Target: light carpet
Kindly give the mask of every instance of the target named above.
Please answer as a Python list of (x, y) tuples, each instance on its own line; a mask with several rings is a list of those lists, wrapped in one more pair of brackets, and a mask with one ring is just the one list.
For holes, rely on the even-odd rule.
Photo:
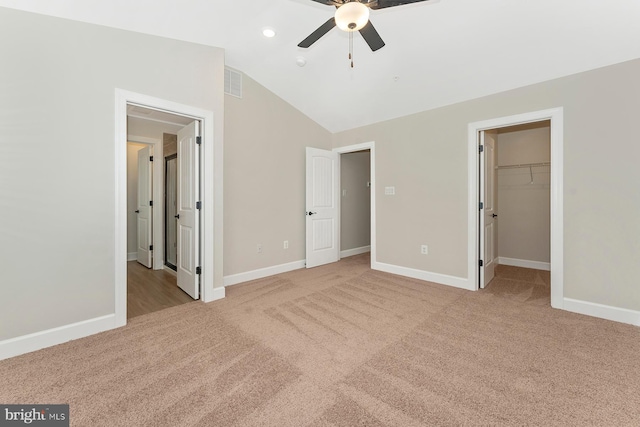
[(453, 425), (640, 426), (640, 328), (552, 309), (544, 300), (545, 279), (538, 272), (525, 290), (527, 272), (506, 269), (486, 291), (472, 292), (370, 270), (368, 255), (360, 255), (330, 265), (287, 273), (227, 288), (227, 299), (207, 304), (195, 302), (134, 318), (125, 327), (0, 362), (0, 403), (69, 403), (72, 426), (444, 426)]

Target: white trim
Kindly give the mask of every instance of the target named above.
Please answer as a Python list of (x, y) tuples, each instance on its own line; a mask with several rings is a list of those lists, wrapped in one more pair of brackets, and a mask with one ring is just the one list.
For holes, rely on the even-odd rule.
[(9, 339), (0, 342), (0, 360), (5, 359), (59, 344), (69, 341), (81, 338), (115, 328), (115, 314), (111, 314), (67, 325)]
[(127, 138), (127, 142), (143, 144), (148, 144), (153, 145), (157, 144), (162, 141), (156, 138), (142, 136), (134, 135), (128, 135)]
[(137, 252), (131, 252), (127, 254), (127, 261), (136, 261), (137, 259)]
[(305, 260), (297, 261), (273, 266), (227, 276), (224, 277), (224, 286), (230, 286), (245, 282), (275, 275), (299, 269), (305, 268), (306, 264)]
[(613, 321), (629, 324), (636, 326), (640, 326), (640, 311), (638, 311), (611, 306), (568, 298), (564, 298), (563, 305), (563, 309), (572, 312)]
[(478, 177), (478, 135), (480, 131), (527, 123), (550, 120), (551, 166), (551, 221), (550, 225), (551, 241), (551, 305), (555, 308), (563, 308), (563, 170), (563, 107), (527, 113), (471, 123), (468, 126), (468, 279), (472, 288), (478, 289), (478, 262), (479, 258), (478, 221), (478, 190), (479, 186)]
[(188, 117), (201, 121), (203, 142), (202, 147), (202, 158), (203, 176), (201, 186), (203, 205), (201, 213), (202, 217), (202, 226), (201, 230), (203, 238), (201, 257), (202, 261), (202, 289), (201, 298), (205, 303), (224, 297), (224, 287), (214, 288), (214, 185), (214, 115), (212, 111), (115, 88), (115, 181), (116, 185), (115, 204), (115, 327), (126, 325), (126, 306), (127, 300), (126, 271), (126, 158), (127, 124), (127, 105), (137, 105)]
[(550, 271), (550, 262), (545, 262), (526, 260), (504, 257), (498, 257), (498, 264), (503, 265), (519, 267), (541, 270)]
[(465, 278), (464, 278), (436, 273), (405, 267), (377, 262), (370, 267), (375, 270), (381, 271), (417, 279), (443, 285), (445, 285), (470, 290), (476, 290), (475, 283), (471, 283)]
[[(163, 227), (165, 219), (164, 216), (164, 170), (163, 172), (164, 161), (160, 162), (154, 160), (152, 167), (152, 180), (153, 184), (152, 193), (152, 197), (155, 202), (152, 208), (152, 244), (154, 248), (152, 252), (152, 269), (157, 270), (163, 269), (164, 264), (164, 236)], [(135, 135), (128, 135), (128, 142), (151, 145), (153, 159), (164, 159), (162, 140), (154, 138)]]
[(370, 150), (370, 181), (371, 185), (370, 190), (371, 194), (370, 205), (370, 225), (371, 229), (370, 242), (371, 264), (372, 268), (377, 258), (376, 241), (376, 176), (375, 145), (375, 141), (371, 141), (369, 142), (361, 143), (352, 145), (334, 148), (333, 151), (342, 154), (366, 150)]
[(340, 251), (340, 258), (344, 258), (361, 254), (366, 253), (371, 251), (371, 247), (372, 246), (369, 245), (361, 247)]

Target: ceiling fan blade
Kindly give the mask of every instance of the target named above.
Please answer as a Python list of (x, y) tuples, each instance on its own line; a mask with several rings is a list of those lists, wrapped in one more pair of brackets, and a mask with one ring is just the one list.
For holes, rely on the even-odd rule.
[(429, 0), (378, 0), (377, 3), (372, 3), (370, 7), (372, 9), (380, 9), (397, 6), (425, 1)]
[(335, 6), (340, 5), (338, 4), (340, 3), (335, 0), (312, 0), (312, 1), (327, 5), (331, 5)]
[(370, 20), (363, 28), (359, 30), (360, 33), (371, 49), (372, 51), (376, 51), (386, 45), (371, 22)]
[(333, 28), (336, 26), (334, 17), (332, 17), (322, 25), (301, 42), (298, 45), (298, 47), (307, 48), (309, 47), (323, 36)]

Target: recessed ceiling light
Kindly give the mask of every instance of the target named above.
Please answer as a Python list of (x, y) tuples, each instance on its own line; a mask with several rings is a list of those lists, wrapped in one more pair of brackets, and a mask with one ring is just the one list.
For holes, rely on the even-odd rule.
[(274, 37), (276, 35), (276, 31), (272, 28), (268, 27), (264, 27), (262, 31), (263, 36), (270, 38)]

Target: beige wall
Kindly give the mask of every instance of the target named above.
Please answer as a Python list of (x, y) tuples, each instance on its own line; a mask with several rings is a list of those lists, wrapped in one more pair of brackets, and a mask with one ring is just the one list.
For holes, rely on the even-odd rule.
[[(331, 149), (331, 134), (287, 103), (247, 76), (243, 74), (243, 99), (225, 95), (225, 178), (224, 219), (225, 223), (224, 254), (224, 276), (231, 275), (305, 259), (305, 146)], [(263, 246), (262, 254), (256, 251), (257, 243)], [(283, 249), (284, 240), (289, 240), (289, 249)]]
[[(0, 56), (3, 60), (0, 69), (0, 112), (0, 201), (3, 205), (0, 227), (0, 267), (3, 279), (0, 288), (0, 341), (113, 314), (115, 310), (115, 206), (116, 194), (115, 171), (115, 89), (118, 88), (213, 111), (215, 115), (215, 139), (222, 143), (224, 121), (223, 96), (224, 52), (220, 49), (8, 9), (0, 8)], [(216, 225), (216, 282), (222, 285), (222, 223), (221, 200), (214, 200), (218, 221)], [(222, 189), (222, 153), (216, 152), (218, 194)]]
[[(507, 168), (499, 169), (497, 175), (497, 194), (499, 203), (498, 216), (499, 229), (498, 234), (498, 256), (529, 261), (550, 263), (550, 166), (537, 167)], [(498, 166), (550, 162), (550, 128), (548, 122), (499, 129), (497, 141)]]
[[(378, 261), (431, 272), (467, 277), (467, 141), (468, 123), (557, 107), (564, 107), (564, 297), (640, 311), (640, 295), (637, 284), (640, 273), (640, 248), (638, 244), (640, 233), (640, 200), (638, 196), (640, 146), (637, 142), (636, 124), (640, 107), (640, 59), (603, 68), (340, 133), (334, 136), (334, 146), (341, 146), (370, 141), (376, 141), (377, 223)], [(384, 186), (396, 185), (396, 196), (384, 196)], [(429, 256), (421, 256), (418, 249), (421, 243), (429, 243)]]
[(371, 198), (370, 189), (367, 185), (370, 181), (370, 150), (358, 152), (341, 154), (340, 158), (341, 168), (341, 223), (341, 251), (370, 246), (370, 230), (371, 224), (370, 219), (370, 203)]
[(145, 144), (132, 143), (130, 141), (127, 145), (127, 254), (137, 253), (137, 216), (136, 212), (138, 204), (138, 151), (146, 146)]

